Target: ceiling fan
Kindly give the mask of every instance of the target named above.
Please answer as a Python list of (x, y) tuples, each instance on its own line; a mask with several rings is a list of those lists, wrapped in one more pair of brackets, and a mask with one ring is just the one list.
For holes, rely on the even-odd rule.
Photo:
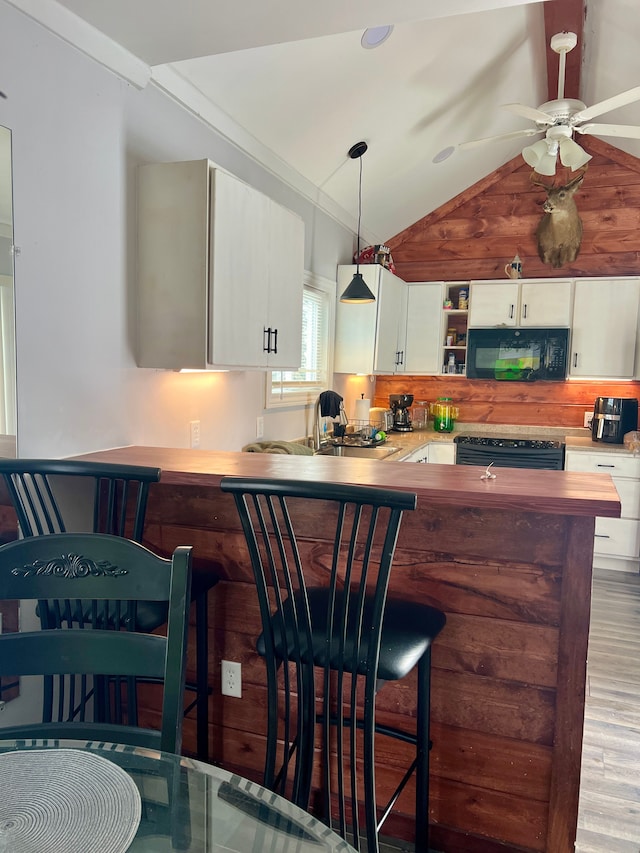
[(640, 139), (640, 126), (591, 123), (591, 119), (640, 99), (640, 85), (588, 107), (581, 100), (564, 98), (566, 55), (577, 45), (577, 35), (571, 32), (563, 32), (553, 36), (550, 41), (551, 50), (559, 54), (558, 99), (546, 102), (536, 109), (517, 103), (503, 105), (504, 109), (535, 122), (535, 127), (471, 141), (459, 144), (458, 149), (470, 149), (489, 142), (546, 134), (544, 138), (523, 149), (522, 154), (524, 161), (541, 175), (554, 175), (558, 153), (563, 166), (568, 166), (575, 170), (585, 165), (592, 157), (573, 140), (573, 133), (632, 138)]

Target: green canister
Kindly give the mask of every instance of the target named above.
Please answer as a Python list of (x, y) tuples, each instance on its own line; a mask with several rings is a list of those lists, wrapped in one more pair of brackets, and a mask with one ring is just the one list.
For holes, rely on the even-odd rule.
[(435, 432), (449, 432), (453, 431), (455, 421), (458, 417), (459, 413), (458, 408), (452, 404), (451, 398), (445, 397), (440, 397), (436, 402), (430, 404), (430, 412), (433, 417), (433, 427)]

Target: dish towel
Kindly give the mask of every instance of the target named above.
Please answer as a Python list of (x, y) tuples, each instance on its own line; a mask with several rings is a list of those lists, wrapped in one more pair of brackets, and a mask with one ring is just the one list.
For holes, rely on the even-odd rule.
[(336, 392), (329, 390), (321, 393), (319, 396), (320, 412), (321, 416), (335, 418), (339, 416), (341, 405), (343, 401), (343, 397)]
[(279, 441), (276, 440), (272, 441), (263, 441), (250, 443), (243, 447), (243, 452), (284, 454), (287, 455), (313, 455), (313, 450), (305, 445), (295, 442)]

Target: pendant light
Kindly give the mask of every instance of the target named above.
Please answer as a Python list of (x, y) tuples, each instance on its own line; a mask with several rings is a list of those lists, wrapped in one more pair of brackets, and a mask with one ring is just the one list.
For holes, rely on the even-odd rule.
[(362, 157), (368, 148), (366, 142), (360, 141), (350, 148), (348, 154), (351, 159), (360, 159), (359, 182), (358, 207), (357, 243), (356, 266), (356, 271), (350, 283), (341, 296), (340, 301), (346, 303), (365, 304), (375, 302), (375, 297), (364, 280), (359, 270), (360, 244), (360, 232), (362, 201)]

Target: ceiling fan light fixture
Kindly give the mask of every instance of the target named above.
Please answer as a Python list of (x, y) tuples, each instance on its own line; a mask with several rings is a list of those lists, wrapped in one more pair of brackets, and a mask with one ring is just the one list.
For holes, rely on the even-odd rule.
[(348, 156), (352, 159), (360, 159), (359, 179), (358, 202), (357, 246), (356, 259), (356, 271), (351, 281), (339, 299), (343, 303), (360, 304), (365, 304), (375, 302), (375, 296), (367, 285), (359, 271), (360, 243), (360, 231), (362, 204), (362, 157), (368, 148), (367, 143), (362, 140), (354, 145), (349, 149)]
[(562, 164), (569, 167), (574, 171), (585, 166), (592, 157), (579, 145), (573, 139), (564, 139), (559, 143), (560, 159)]
[(556, 154), (546, 153), (539, 161), (535, 168), (535, 170), (538, 174), (546, 176), (554, 176), (556, 172), (556, 166), (557, 156)]
[(521, 153), (523, 158), (527, 164), (535, 169), (541, 158), (548, 154), (548, 147), (545, 139), (539, 140), (531, 145), (524, 148)]

